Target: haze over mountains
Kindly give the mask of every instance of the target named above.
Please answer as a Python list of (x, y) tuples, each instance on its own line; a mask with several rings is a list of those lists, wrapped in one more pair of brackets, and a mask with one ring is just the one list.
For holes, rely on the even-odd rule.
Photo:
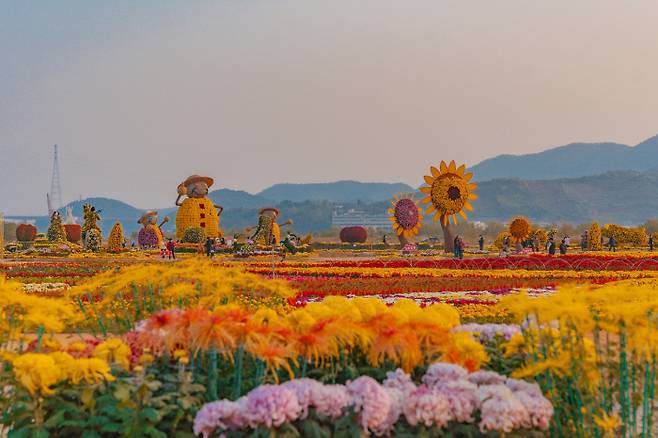
[[(632, 226), (658, 216), (658, 135), (633, 147), (612, 143), (576, 143), (551, 149), (540, 153), (515, 156), (505, 155), (486, 160), (471, 168), (479, 184), (479, 198), (470, 217), (475, 220), (507, 221), (512, 215), (523, 214), (538, 222), (566, 222), (583, 223), (595, 220), (605, 223), (609, 221)], [(226, 229), (239, 229), (256, 224), (259, 209), (266, 206), (276, 206), (280, 208), (283, 220), (291, 218), (295, 221), (295, 229), (300, 232), (316, 232), (330, 227), (332, 212), (338, 204), (383, 215), (391, 197), (397, 193), (415, 191), (411, 186), (400, 183), (366, 183), (354, 181), (338, 181), (330, 183), (292, 184), (277, 184), (254, 195), (241, 190), (223, 189), (212, 191), (209, 195), (216, 203), (225, 207), (221, 226)], [(102, 229), (108, 231), (114, 221), (120, 220), (128, 233), (138, 230), (137, 220), (143, 211), (120, 201), (106, 198), (91, 198), (71, 203), (75, 216), (82, 216), (82, 203), (90, 202), (103, 211)], [(160, 219), (167, 215), (173, 220), (164, 229), (173, 231), (176, 209), (173, 205), (159, 209)], [(46, 217), (35, 218), (40, 229), (44, 229), (49, 221)]]

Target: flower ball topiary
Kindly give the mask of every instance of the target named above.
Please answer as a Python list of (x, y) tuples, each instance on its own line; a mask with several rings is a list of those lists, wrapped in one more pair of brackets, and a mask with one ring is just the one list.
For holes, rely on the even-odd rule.
[(339, 235), (341, 242), (354, 243), (365, 243), (367, 239), (367, 231), (364, 227), (360, 226), (352, 226), (350, 227), (346, 227), (341, 230)]
[(509, 232), (512, 237), (518, 241), (520, 241), (528, 237), (530, 230), (530, 223), (525, 217), (519, 216), (512, 220), (509, 226)]
[(206, 234), (204, 229), (200, 227), (191, 227), (186, 229), (183, 235), (183, 242), (188, 243), (200, 243), (206, 238)]
[(16, 229), (16, 236), (18, 241), (23, 242), (29, 242), (35, 239), (37, 233), (37, 229), (34, 225), (30, 224), (19, 224)]
[(159, 243), (160, 243), (157, 232), (155, 231), (153, 227), (149, 226), (147, 227), (143, 227), (138, 233), (137, 239), (138, 243), (141, 248), (153, 248), (158, 247)]

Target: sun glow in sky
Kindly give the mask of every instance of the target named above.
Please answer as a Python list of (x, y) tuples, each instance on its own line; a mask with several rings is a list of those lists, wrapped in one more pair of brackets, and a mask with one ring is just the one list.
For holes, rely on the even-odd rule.
[(300, 0), (95, 2), (84, 0), (46, 1), (0, 0), (0, 211), (16, 214), (43, 214), (50, 181), (52, 144), (59, 143), (65, 202), (85, 196), (110, 196), (143, 208), (173, 206), (178, 182), (194, 172), (215, 177), (216, 186), (256, 192), (276, 182), (316, 182), (349, 179), (420, 184), (427, 166), (443, 159), (472, 164), (501, 153), (528, 153), (575, 141), (614, 141), (631, 145), (658, 133), (658, 2), (605, 0), (497, 1)]

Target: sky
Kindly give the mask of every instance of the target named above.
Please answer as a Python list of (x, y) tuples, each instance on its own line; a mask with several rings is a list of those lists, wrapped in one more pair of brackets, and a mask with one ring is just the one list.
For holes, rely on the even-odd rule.
[(242, 189), (253, 193), (279, 182), (323, 182), (347, 179), (420, 185), (430, 165), (452, 159), (470, 166), (494, 155), (530, 153), (573, 142), (613, 141), (633, 145), (658, 133), (658, 3), (654, 0), (541, 0), (284, 0), (178, 1), (0, 0), (0, 211), (10, 214), (45, 214), (52, 169), (52, 145), (58, 143), (64, 202), (91, 196), (110, 196), (141, 208), (174, 206), (177, 185), (191, 173), (215, 177), (215, 188)]

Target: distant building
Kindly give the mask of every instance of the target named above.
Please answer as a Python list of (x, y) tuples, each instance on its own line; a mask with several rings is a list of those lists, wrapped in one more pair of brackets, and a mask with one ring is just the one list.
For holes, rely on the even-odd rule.
[(341, 228), (349, 226), (362, 226), (368, 228), (391, 228), (391, 223), (387, 214), (369, 214), (363, 211), (354, 209), (350, 209), (344, 212), (338, 210), (334, 210), (331, 221), (332, 227)]

